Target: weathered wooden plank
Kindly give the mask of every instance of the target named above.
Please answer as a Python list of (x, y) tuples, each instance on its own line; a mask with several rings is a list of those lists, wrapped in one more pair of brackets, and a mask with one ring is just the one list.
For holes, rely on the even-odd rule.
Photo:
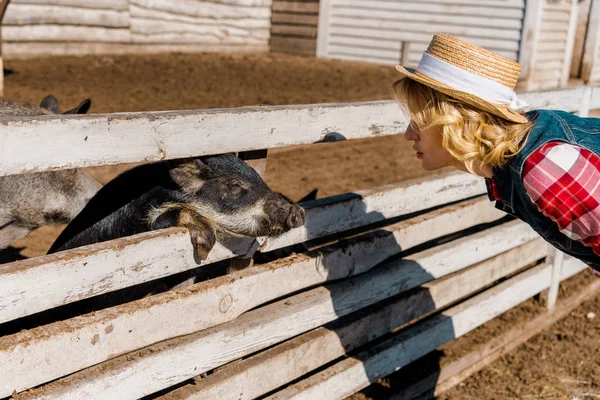
[(302, 13), (309, 14), (317, 14), (319, 10), (319, 2), (302, 2), (286, 1), (274, 0), (272, 9), (274, 13), (275, 12)]
[[(414, 319), (431, 311), (442, 308), (461, 298), (482, 288), (505, 276), (512, 274), (522, 267), (544, 257), (546, 249), (541, 238), (531, 242), (442, 279), (431, 282), (409, 296), (396, 299), (368, 314), (361, 313), (349, 322), (336, 322), (307, 333), (242, 361), (226, 366), (192, 385), (187, 385), (164, 396), (160, 399), (178, 399), (183, 400), (218, 399), (222, 400), (253, 399), (272, 391), (320, 367)], [(389, 284), (404, 288), (405, 284), (392, 277), (384, 275), (380, 285), (385, 286)], [(402, 269), (402, 274), (407, 276), (420, 275), (418, 263)], [(379, 268), (372, 273), (381, 273)], [(269, 375), (269, 380), (260, 378)]]
[(561, 76), (561, 70), (556, 68), (547, 70), (540, 69), (537, 67), (533, 69), (534, 77), (531, 79), (531, 83), (534, 84), (538, 82), (548, 84), (550, 83), (555, 86), (544, 86), (544, 88), (553, 88), (558, 87)]
[(593, 1), (590, 9), (588, 26), (582, 60), (581, 73), (581, 78), (587, 83), (591, 81), (591, 78), (594, 71), (599, 68), (600, 64), (599, 60), (600, 56), (600, 2), (596, 1)]
[(576, 25), (575, 40), (573, 46), (573, 51), (570, 75), (574, 78), (580, 78), (581, 66), (581, 62), (585, 45), (585, 37), (587, 32), (589, 15), (591, 4), (591, 0), (582, 0), (577, 2), (578, 14)]
[[(361, 62), (375, 64), (388, 65), (393, 66), (399, 64), (398, 57), (391, 58), (387, 57), (366, 56), (358, 54), (354, 54), (338, 53), (330, 52), (328, 57), (333, 59), (350, 61), (357, 62)], [(355, 53), (360, 53), (359, 51), (355, 51)]]
[[(525, 0), (485, 0), (485, 2), (480, 3), (480, 6), (491, 8), (523, 8), (525, 5)], [(411, 1), (411, 3), (416, 4), (429, 6), (433, 4), (443, 4), (449, 6), (448, 8), (452, 8), (457, 5), (473, 5), (474, 3), (470, 0), (425, 0), (421, 1)], [(451, 2), (450, 5), (447, 3)]]
[(128, 10), (129, 2), (128, 0), (104, 0), (100, 2), (96, 0), (11, 0), (11, 5), (21, 4), (50, 5), (67, 6), (96, 9), (107, 9), (120, 11), (124, 11)]
[(130, 7), (131, 19), (140, 19), (173, 22), (188, 24), (205, 25), (217, 25), (230, 26), (238, 28), (269, 28), (270, 24), (268, 18), (254, 18), (250, 17), (244, 18), (226, 18), (204, 17), (197, 17), (170, 13), (165, 11), (146, 8), (133, 4)]
[(246, 27), (239, 23), (234, 25), (223, 22), (216, 21), (212, 24), (204, 24), (200, 22), (193, 23), (169, 21), (151, 19), (131, 18), (131, 32), (135, 34), (148, 35), (175, 34), (189, 34), (213, 36), (221, 40), (225, 40), (229, 37), (235, 36), (268, 39), (269, 35), (269, 31), (268, 20), (262, 20), (256, 19)]
[(122, 54), (130, 55), (135, 54), (148, 54), (182, 52), (182, 53), (201, 52), (234, 53), (238, 54), (263, 53), (268, 51), (268, 43), (264, 42), (252, 44), (248, 43), (189, 43), (185, 44), (179, 43), (172, 44), (160, 43), (113, 43), (91, 42), (4, 42), (2, 47), (4, 54), (13, 58), (25, 59), (30, 58), (38, 58), (42, 55), (50, 55), (55, 56), (59, 55)]
[[(427, 12), (433, 14), (477, 16), (518, 19), (523, 19), (523, 7), (519, 6), (500, 7), (496, 6), (484, 7), (478, 6), (467, 0), (459, 4), (454, 4), (449, 7), (445, 2), (427, 3)], [(332, 0), (333, 8), (338, 9), (351, 7), (359, 10), (364, 9), (374, 9), (401, 12), (407, 11), (412, 12), (423, 7), (424, 2), (409, 2), (373, 1), (365, 2), (361, 0)]]
[[(166, 0), (128, 0), (132, 4), (140, 7), (193, 17), (222, 18), (248, 18), (269, 19), (271, 14), (270, 5), (270, 1), (260, 0), (256, 1), (252, 0), (226, 1), (206, 1), (180, 0), (176, 1)], [(253, 7), (240, 7), (246, 2)]]
[(125, 10), (87, 9), (67, 6), (49, 5), (12, 4), (7, 10), (7, 12), (2, 21), (3, 25), (16, 25), (49, 24), (78, 25), (93, 26), (113, 28), (125, 28), (129, 27), (129, 13)]
[(317, 27), (313, 26), (289, 25), (285, 25), (273, 24), (271, 27), (271, 33), (275, 35), (283, 35), (298, 36), (312, 38), (316, 39), (317, 35)]
[(409, 22), (407, 21), (399, 21), (395, 19), (388, 20), (367, 18), (360, 16), (361, 18), (332, 15), (329, 22), (334, 26), (353, 27), (369, 29), (383, 29), (398, 32), (399, 35), (404, 36), (404, 32), (414, 32), (434, 34), (442, 30), (446, 33), (456, 36), (466, 36), (480, 38), (487, 38), (507, 40), (520, 40), (521, 36), (520, 29), (510, 29), (481, 26), (454, 25), (431, 23), (424, 23), (420, 21)]
[(572, 87), (558, 90), (550, 90), (534, 92), (521, 93), (519, 96), (521, 97), (530, 104), (531, 109), (540, 109), (544, 108), (551, 109), (559, 109), (571, 112), (575, 112), (579, 111), (580, 105), (585, 95), (586, 91), (585, 87)]
[(547, 7), (548, 4), (545, 5), (542, 17), (543, 22), (547, 21), (558, 22), (568, 22), (570, 17), (570, 12), (571, 12), (570, 8), (572, 3), (570, 4), (566, 4), (559, 9), (552, 10)]
[[(333, 45), (357, 48), (357, 52), (364, 48), (395, 49), (400, 53), (401, 47), (401, 43), (395, 39), (384, 39), (362, 38), (332, 35), (329, 39), (329, 45)], [(409, 42), (411, 47), (411, 52), (418, 53), (420, 55), (426, 50), (428, 43)]]
[(398, 48), (394, 49), (393, 47), (385, 49), (377, 48), (359, 48), (347, 46), (334, 45), (331, 42), (328, 47), (330, 56), (337, 58), (339, 56), (345, 56), (354, 57), (358, 60), (371, 58), (374, 59), (380, 59), (389, 60), (390, 63), (398, 64), (401, 58), (400, 41), (394, 46)]
[(522, 41), (520, 46), (518, 62), (522, 65), (522, 70), (519, 78), (524, 82), (526, 91), (529, 89), (529, 80), (533, 75), (531, 70), (535, 64), (537, 49), (539, 45), (538, 37), (540, 32), (539, 28), (543, 12), (545, 0), (528, 0), (525, 11), (523, 22)]
[(552, 0), (555, 2), (554, 3), (547, 1), (546, 2), (544, 6), (544, 10), (548, 12), (563, 13), (568, 13), (569, 11), (569, 5), (573, 2), (567, 1), (558, 1)]
[[(465, 334), (538, 293), (547, 288), (550, 283), (550, 266), (543, 264), (516, 276), (442, 313), (402, 332), (396, 336), (342, 361), (267, 398), (271, 400), (293, 399), (342, 399), (367, 386), (372, 382), (396, 371), (433, 350), (437, 347)], [(584, 268), (581, 262), (569, 264), (566, 272), (579, 271)]]
[[(257, 266), (215, 279), (82, 316), (0, 338), (0, 365), (6, 366), (5, 380), (0, 381), (0, 395), (8, 395), (14, 390), (20, 391), (60, 377), (114, 357), (166, 339), (191, 333), (233, 320), (242, 313), (259, 305), (312, 286), (362, 273), (401, 250), (402, 237), (420, 243), (429, 238), (421, 222), (407, 227), (406, 222), (397, 225), (396, 230), (380, 231), (306, 255), (293, 256), (273, 263)], [(526, 225), (515, 221), (484, 232), (420, 253), (419, 264), (425, 269), (430, 265), (438, 265), (451, 272), (494, 256), (534, 239), (537, 235)], [(187, 379), (176, 372), (170, 379)], [(466, 225), (473, 224), (469, 221), (460, 221)], [(79, 356), (75, 359), (70, 355), (75, 353)], [(239, 353), (234, 359), (245, 355)], [(69, 347), (69, 354), (63, 351)]]
[(544, 16), (542, 16), (542, 20), (540, 29), (543, 35), (546, 32), (564, 32), (568, 31), (569, 27), (569, 21), (570, 20), (566, 19), (563, 21), (557, 22), (559, 21), (548, 21), (544, 19)]
[(138, 113), (30, 118), (26, 121), (3, 121), (0, 137), (0, 175), (60, 168), (68, 168), (176, 158), (278, 147), (317, 142), (334, 135), (348, 139), (395, 134), (403, 131), (408, 122), (394, 102), (378, 102), (298, 106), (254, 107), (224, 110), (214, 110)]
[(558, 31), (560, 32), (552, 31), (542, 32), (540, 29), (540, 35), (537, 39), (541, 42), (566, 42), (568, 38), (567, 37), (567, 33), (569, 32), (563, 31)]
[(558, 41), (556, 42), (541, 42), (536, 45), (536, 48), (539, 53), (558, 52), (561, 50), (559, 49), (564, 49), (566, 45), (566, 41)]
[[(330, 35), (347, 36), (355, 36), (369, 38), (376, 38), (380, 37), (388, 39), (395, 39), (399, 41), (430, 41), (434, 33), (424, 32), (398, 31), (379, 28), (367, 28), (356, 26), (349, 27), (345, 26), (332, 25), (329, 29)], [(519, 44), (519, 40), (504, 39), (498, 38), (491, 38), (457, 35), (474, 44), (493, 50), (518, 50)]]
[[(200, 265), (200, 260), (195, 258), (188, 231), (180, 227), (166, 230), (154, 231), (116, 240), (91, 245), (65, 252), (0, 265), (0, 323), (33, 314), (37, 312), (156, 279), (194, 268)], [(202, 265), (246, 254), (253, 241), (249, 239), (231, 241), (225, 245), (217, 244), (210, 253), (208, 258)]]
[[(337, 196), (326, 201), (314, 201), (303, 204), (306, 213), (304, 226), (290, 231), (278, 237), (267, 239), (261, 247), (261, 251), (266, 252), (321, 237), (381, 221), (402, 215), (408, 214), (482, 194), (486, 191), (484, 182), (479, 178), (463, 173), (450, 172), (438, 177), (426, 177), (400, 183), (362, 191), (356, 193)], [(472, 207), (473, 216), (486, 210), (491, 210), (489, 202), (485, 199), (478, 199), (469, 203)]]
[(331, 10), (331, 0), (320, 0), (319, 4), (319, 8), (318, 15), (319, 16), (318, 29), (316, 52), (316, 57), (328, 57), (328, 42), (330, 35), (329, 29), (330, 25), (329, 21)]
[(600, 109), (600, 88), (596, 86), (591, 86), (589, 89), (591, 93), (589, 103), (589, 109), (593, 110)]
[(562, 67), (564, 64), (564, 56), (561, 60), (553, 61), (537, 62), (533, 69), (537, 71), (552, 71), (557, 70), (560, 74), (562, 71)]
[[(138, 398), (182, 381), (193, 376), (317, 327), (370, 304), (374, 287), (369, 286), (361, 302), (343, 295), (353, 286), (345, 286), (334, 294), (330, 288), (316, 289), (242, 315), (234, 321), (142, 350), (138, 355), (126, 355), (49, 385), (46, 391), (38, 394), (37, 398), (85, 397), (98, 398)], [(315, 266), (305, 262), (296, 263), (301, 269), (290, 275), (291, 269), (272, 265), (271, 271), (255, 274), (264, 267), (256, 267), (213, 281), (232, 280), (226, 290), (210, 297), (195, 290), (204, 300), (190, 309), (179, 308), (171, 310), (169, 317), (161, 323), (155, 324), (160, 305), (156, 304), (144, 311), (138, 327), (127, 327), (116, 321), (111, 324), (107, 334), (102, 326), (96, 340), (81, 331), (68, 333), (73, 339), (65, 342), (54, 329), (52, 340), (53, 345), (44, 351), (33, 340), (13, 347), (5, 354), (12, 362), (1, 360), (0, 365), (11, 366), (0, 390), (0, 394), (31, 387), (31, 382), (60, 376), (100, 360), (98, 354), (107, 350), (106, 344), (112, 342), (112, 352), (102, 357), (117, 355), (116, 345), (122, 348), (126, 341), (133, 340), (136, 349), (148, 342), (148, 335), (153, 337), (180, 324), (200, 317), (193, 311), (202, 308), (204, 318), (216, 311), (224, 322), (223, 315), (237, 313), (246, 295), (262, 301), (275, 290), (281, 290), (281, 296), (294, 291), (294, 286), (299, 289), (297, 279), (307, 286), (308, 281), (298, 274), (321, 276), (314, 284), (364, 271), (364, 261), (356, 259), (359, 254), (350, 244), (345, 252), (335, 257), (341, 264), (334, 264), (333, 260), (321, 259)], [(516, 221), (493, 229), (495, 232), (485, 232), (414, 255), (397, 263), (417, 263), (428, 277), (433, 266), (440, 273), (447, 274), (477, 263), (534, 239), (537, 235), (528, 227)], [(131, 313), (122, 307), (115, 307), (109, 310), (120, 319)], [(181, 302), (184, 292), (177, 290), (171, 293), (172, 302)], [(378, 257), (383, 249), (373, 249), (367, 262)], [(68, 362), (59, 360), (74, 353), (78, 354), (77, 360), (68, 356)], [(244, 286), (243, 292), (231, 289), (233, 285)], [(351, 285), (361, 285), (364, 279), (356, 279)], [(176, 315), (186, 315), (186, 321), (181, 321)], [(67, 344), (71, 353), (63, 354)], [(396, 286), (388, 296), (399, 291)], [(88, 316), (72, 319), (81, 321)], [(25, 369), (28, 363), (36, 366)], [(195, 287), (207, 287), (209, 283)], [(249, 279), (254, 275), (258, 280)]]
[(271, 19), (272, 23), (279, 24), (309, 25), (317, 27), (318, 23), (318, 15), (309, 15), (292, 13), (282, 12), (274, 12)]
[(555, 307), (558, 296), (559, 285), (561, 280), (561, 273), (564, 263), (565, 253), (559, 250), (548, 244), (548, 255), (546, 261), (547, 264), (551, 266), (551, 279), (547, 299), (547, 306), (548, 310), (552, 311)]
[(208, 43), (215, 44), (236, 44), (241, 45), (245, 44), (254, 45), (259, 45), (261, 44), (268, 45), (268, 31), (264, 31), (255, 36), (262, 36), (257, 38), (253, 35), (244, 36), (230, 35), (222, 37), (220, 34), (207, 33), (205, 34), (193, 32), (179, 32), (148, 34), (144, 34), (133, 32), (131, 34), (131, 42), (137, 44), (172, 44), (176, 45), (181, 44), (204, 44)]
[(271, 51), (305, 55), (314, 56), (316, 53), (316, 40), (314, 39), (291, 37), (272, 36), (270, 42), (271, 47)]
[(563, 48), (554, 47), (552, 51), (540, 51), (538, 48), (538, 52), (536, 58), (538, 62), (549, 62), (553, 61), (562, 62), (565, 58), (565, 52)]
[[(531, 85), (536, 85), (534, 84), (539, 83), (543, 85), (542, 88), (553, 88), (558, 87), (561, 74), (559, 70), (538, 70), (536, 67), (533, 71), (535, 74), (533, 79), (531, 79)], [(548, 86), (552, 84), (554, 86)]]
[(62, 41), (91, 42), (89, 41), (106, 42), (117, 42), (126, 43), (131, 41), (130, 29), (87, 26), (58, 25), (39, 24), (41, 25), (13, 26), (2, 26), (1, 30), (3, 40), (8, 41), (34, 41), (41, 42)]
[(581, 103), (579, 111), (576, 114), (581, 117), (589, 117), (590, 108), (591, 100), (592, 102), (593, 91), (593, 87), (591, 86), (586, 86), (586, 89), (585, 94)]
[(410, 11), (394, 12), (387, 10), (364, 8), (360, 9), (341, 7), (336, 7), (333, 11), (334, 17), (343, 17), (366, 18), (373, 20), (387, 20), (417, 22), (417, 21), (426, 24), (439, 24), (445, 27), (449, 24), (465, 26), (484, 27), (489, 27), (520, 30), (522, 27), (522, 21), (518, 18), (509, 19), (505, 18), (499, 18), (495, 16), (480, 16), (456, 15), (451, 13), (439, 14), (435, 14), (427, 12), (420, 12), (418, 8)]
[[(561, 301), (553, 311), (541, 315), (521, 326), (515, 328), (499, 337), (495, 338), (483, 347), (462, 357), (458, 360), (442, 368), (429, 377), (422, 380), (435, 383), (423, 385), (429, 393), (430, 389), (435, 389), (434, 396), (438, 396), (455, 386), (476, 372), (482, 369), (504, 355), (510, 352), (537, 334), (568, 315), (572, 310), (588, 299), (592, 298), (600, 292), (600, 280), (596, 279), (581, 290), (567, 299)], [(420, 390), (415, 390), (418, 383), (397, 394), (390, 397), (390, 400), (399, 400), (414, 397), (424, 392)]]

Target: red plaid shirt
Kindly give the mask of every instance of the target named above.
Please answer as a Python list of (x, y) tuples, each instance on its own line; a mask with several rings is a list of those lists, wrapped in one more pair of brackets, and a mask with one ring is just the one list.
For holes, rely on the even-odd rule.
[[(555, 222), (559, 227), (561, 232), (573, 240), (579, 241), (585, 245), (591, 247), (596, 254), (600, 255), (600, 157), (581, 147), (561, 142), (550, 142), (529, 156), (525, 163), (523, 173), (523, 181), (527, 194), (541, 212)], [(499, 200), (499, 195), (494, 178), (487, 180), (489, 192), (492, 196)]]

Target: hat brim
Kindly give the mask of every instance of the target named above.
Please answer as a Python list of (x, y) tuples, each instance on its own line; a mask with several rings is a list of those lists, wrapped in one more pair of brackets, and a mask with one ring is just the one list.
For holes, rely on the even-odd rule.
[(528, 121), (522, 114), (509, 110), (507, 105), (493, 104), (471, 94), (454, 89), (420, 73), (419, 71), (399, 65), (396, 65), (396, 70), (405, 77), (416, 81), (456, 99), (463, 101), (468, 104), (479, 109), (513, 122), (520, 123), (524, 123)]

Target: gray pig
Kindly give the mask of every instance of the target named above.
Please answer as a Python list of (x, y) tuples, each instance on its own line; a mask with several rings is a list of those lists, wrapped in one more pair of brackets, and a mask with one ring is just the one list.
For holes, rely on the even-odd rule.
[(186, 227), (190, 232), (191, 240), (198, 257), (205, 259), (217, 240), (222, 241), (234, 236), (256, 237), (277, 235), (296, 227), (302, 226), (304, 222), (304, 210), (280, 194), (271, 190), (256, 171), (233, 154), (226, 154), (178, 160), (165, 161), (142, 165), (125, 172), (104, 186), (90, 201), (81, 213), (69, 224), (50, 249), (50, 253), (152, 230), (176, 226)]
[[(0, 177), (0, 250), (6, 248), (14, 241), (25, 236), (31, 231), (43, 225), (69, 223), (83, 208), (87, 202), (100, 188), (101, 184), (81, 170), (68, 170), (23, 174)], [(52, 96), (48, 96), (42, 100), (39, 107), (26, 103), (18, 102), (6, 99), (0, 99), (0, 117), (28, 116), (58, 114), (59, 108), (58, 100)], [(86, 113), (91, 105), (90, 100), (86, 99), (77, 107), (62, 114), (79, 114)]]

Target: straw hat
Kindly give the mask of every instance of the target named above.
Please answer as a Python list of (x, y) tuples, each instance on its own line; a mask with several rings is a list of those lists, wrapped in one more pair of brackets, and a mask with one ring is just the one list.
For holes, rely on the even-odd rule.
[(407, 77), (454, 98), (465, 102), (477, 108), (511, 121), (523, 123), (528, 121), (522, 114), (528, 104), (518, 99), (514, 90), (522, 66), (516, 62), (499, 55), (446, 34), (438, 34), (433, 37), (416, 70), (398, 65), (396, 69), (403, 75)]

